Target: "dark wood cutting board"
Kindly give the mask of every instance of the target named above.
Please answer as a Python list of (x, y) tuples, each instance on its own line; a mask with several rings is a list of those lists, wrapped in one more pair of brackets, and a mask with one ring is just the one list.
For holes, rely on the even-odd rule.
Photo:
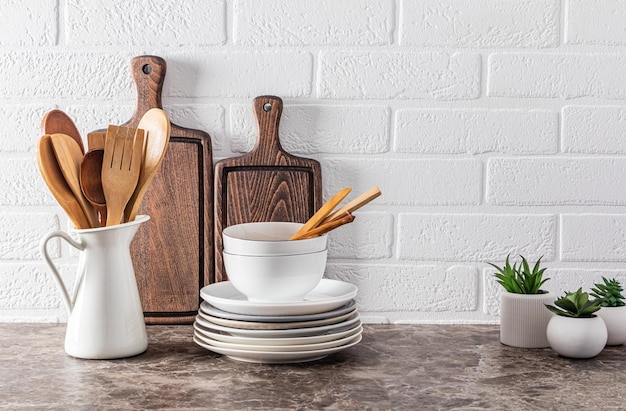
[[(165, 157), (142, 202), (139, 213), (149, 215), (152, 219), (140, 228), (131, 245), (131, 252), (146, 324), (191, 324), (197, 314), (200, 302), (199, 290), (205, 285), (214, 282), (213, 235), (213, 175), (212, 152), (210, 136), (204, 131), (184, 128), (171, 123), (171, 136)], [(138, 56), (131, 61), (132, 74), (137, 88), (137, 106), (133, 117), (123, 126), (136, 127), (142, 116), (151, 108), (162, 108), (161, 94), (166, 72), (166, 63), (162, 58), (154, 56)]]
[(270, 221), (306, 222), (322, 204), (322, 179), (321, 166), (316, 160), (294, 156), (284, 151), (281, 146), (279, 138), (279, 126), (283, 105), (282, 100), (275, 96), (259, 96), (252, 102), (258, 124), (259, 132), (257, 144), (251, 152), (240, 157), (225, 159), (215, 163), (215, 231), (215, 269), (216, 281), (227, 280), (222, 258), (222, 232), (225, 227), (240, 223)]

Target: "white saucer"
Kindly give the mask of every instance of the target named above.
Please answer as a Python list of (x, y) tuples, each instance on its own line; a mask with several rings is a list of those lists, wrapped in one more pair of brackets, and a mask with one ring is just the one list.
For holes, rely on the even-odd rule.
[(316, 288), (306, 295), (303, 301), (281, 302), (256, 302), (248, 301), (246, 297), (232, 286), (229, 281), (219, 282), (205, 286), (200, 291), (201, 297), (210, 304), (222, 310), (237, 314), (278, 316), (287, 315), (303, 315), (320, 313), (336, 309), (347, 303), (357, 295), (357, 289), (355, 285), (337, 280), (322, 279)]
[(277, 316), (273, 315), (252, 315), (238, 314), (222, 310), (209, 304), (208, 302), (203, 301), (200, 306), (201, 311), (214, 317), (217, 317), (234, 320), (254, 322), (286, 322), (311, 321), (335, 317), (353, 311), (356, 306), (355, 300), (350, 300), (348, 303), (336, 309), (319, 313), (300, 315), (281, 315)]
[(284, 352), (282, 353), (293, 352), (316, 351), (345, 345), (351, 342), (361, 335), (361, 333), (354, 334), (343, 338), (326, 342), (309, 344), (295, 345), (284, 345), (280, 346), (266, 345), (256, 345), (229, 343), (211, 339), (198, 330), (193, 334), (203, 342), (212, 346), (234, 350), (273, 352)]
[(212, 323), (228, 327), (240, 329), (259, 330), (280, 330), (302, 328), (316, 327), (338, 323), (346, 320), (355, 313), (356, 309), (355, 307), (352, 311), (335, 317), (310, 321), (288, 322), (282, 322), (278, 323), (274, 322), (260, 322), (254, 321), (252, 322), (226, 319), (212, 316), (200, 310), (198, 313), (202, 318)]
[(362, 339), (362, 335), (356, 336), (354, 340), (344, 345), (325, 349), (306, 351), (284, 352), (272, 352), (248, 350), (239, 350), (217, 347), (207, 344), (194, 334), (194, 342), (200, 346), (214, 352), (225, 355), (234, 360), (238, 361), (255, 363), (276, 364), (281, 364), (305, 362), (321, 359), (329, 355), (349, 348), (359, 343)]
[(320, 343), (331, 341), (339, 339), (362, 332), (362, 326), (358, 324), (351, 328), (345, 330), (335, 331), (334, 330), (324, 334), (302, 337), (268, 338), (246, 337), (234, 336), (221, 331), (214, 330), (204, 327), (196, 322), (193, 323), (194, 329), (204, 335), (214, 340), (230, 343), (238, 344), (282, 346), (289, 345), (302, 345)]
[(259, 338), (279, 338), (300, 337), (327, 334), (332, 331), (342, 331), (353, 327), (360, 323), (360, 318), (358, 312), (355, 312), (350, 318), (344, 321), (334, 324), (316, 327), (288, 329), (284, 330), (251, 330), (228, 327), (212, 323), (206, 320), (200, 315), (196, 316), (196, 322), (206, 328), (213, 330), (222, 331), (235, 336)]

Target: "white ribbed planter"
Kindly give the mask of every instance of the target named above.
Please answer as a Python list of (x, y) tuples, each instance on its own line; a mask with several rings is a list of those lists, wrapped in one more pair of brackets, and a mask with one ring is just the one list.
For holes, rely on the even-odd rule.
[(550, 346), (546, 336), (546, 330), (548, 323), (554, 314), (549, 311), (544, 304), (553, 304), (555, 299), (554, 294), (550, 292), (546, 292), (542, 294), (514, 294), (503, 290), (500, 299), (500, 339), (501, 343), (509, 346), (525, 348), (544, 348)]
[(603, 307), (595, 313), (604, 320), (608, 333), (607, 345), (620, 345), (626, 343), (626, 306), (619, 307)]
[(592, 358), (601, 352), (605, 346), (607, 341), (607, 329), (603, 319), (597, 316), (590, 318), (573, 318), (556, 315), (549, 322), (547, 329), (547, 335), (551, 348), (562, 356), (573, 358)]

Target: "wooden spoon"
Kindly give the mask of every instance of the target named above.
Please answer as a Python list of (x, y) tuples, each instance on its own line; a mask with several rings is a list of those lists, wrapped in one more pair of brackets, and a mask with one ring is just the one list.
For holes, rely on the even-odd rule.
[(170, 121), (166, 113), (162, 109), (154, 108), (147, 111), (142, 117), (137, 127), (145, 132), (144, 154), (137, 186), (125, 209), (124, 216), (124, 221), (133, 221), (138, 213), (141, 202), (151, 182), (163, 161), (170, 137), (171, 126)]
[(332, 197), (289, 239), (292, 240), (301, 237), (305, 233), (317, 227), (333, 210), (350, 192), (352, 188), (344, 188), (337, 193)]
[(43, 118), (41, 126), (42, 130), (42, 134), (47, 134), (51, 135), (57, 133), (66, 134), (76, 141), (83, 155), (85, 151), (81, 136), (75, 124), (67, 114), (60, 110), (55, 109), (46, 113)]
[(73, 138), (64, 134), (57, 133), (50, 136), (51, 143), (60, 168), (67, 183), (82, 209), (89, 222), (91, 227), (99, 227), (98, 220), (96, 216), (95, 211), (83, 194), (80, 185), (80, 165), (83, 158), (83, 154), (80, 150), (80, 148)]
[(76, 198), (72, 192), (65, 179), (57, 161), (50, 137), (50, 135), (44, 135), (38, 140), (37, 153), (37, 159), (38, 167), (43, 178), (50, 191), (77, 229), (83, 229), (90, 228), (90, 224)]
[(102, 165), (104, 154), (104, 149), (92, 149), (85, 154), (80, 166), (80, 185), (83, 193), (87, 199), (98, 211), (100, 218), (100, 227), (106, 226), (107, 211), (106, 200), (102, 186)]

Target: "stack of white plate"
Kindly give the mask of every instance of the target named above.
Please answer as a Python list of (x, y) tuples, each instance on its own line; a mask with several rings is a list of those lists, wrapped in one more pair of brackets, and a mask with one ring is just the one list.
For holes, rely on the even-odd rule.
[(194, 324), (194, 341), (199, 345), (211, 351), (225, 355), (234, 360), (261, 363), (291, 363), (317, 360), (355, 345), (361, 341), (362, 327), (354, 299), (357, 293), (356, 286), (342, 281), (322, 279), (318, 286), (304, 297), (303, 301), (269, 303), (249, 301), (227, 281), (209, 285), (201, 289), (201, 296), (203, 300)]

